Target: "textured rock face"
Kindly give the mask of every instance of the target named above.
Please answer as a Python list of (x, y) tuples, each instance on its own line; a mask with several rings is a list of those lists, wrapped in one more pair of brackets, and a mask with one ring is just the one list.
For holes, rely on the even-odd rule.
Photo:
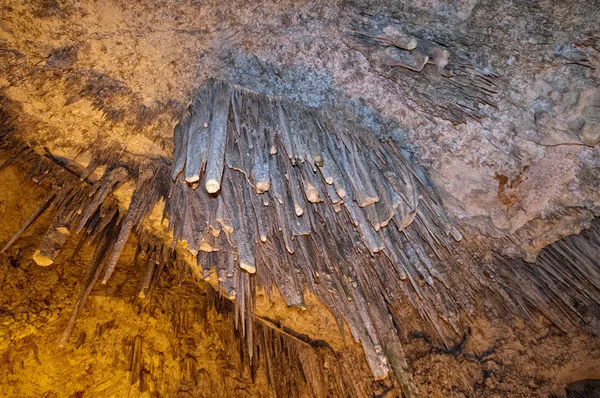
[[(237, 391), (238, 396), (268, 396), (265, 375), (259, 372), (253, 380), (249, 372), (239, 364), (238, 342), (231, 324), (231, 305), (215, 298), (213, 289), (203, 290), (174, 269), (164, 274), (151, 302), (136, 297), (143, 275), (137, 272), (134, 261), (135, 245), (127, 246), (123, 261), (131, 266), (121, 267), (112, 285), (94, 291), (85, 310), (85, 321), (78, 323), (71, 344), (58, 348), (58, 342), (78, 290), (78, 283), (85, 275), (85, 267), (74, 265), (89, 263), (91, 255), (91, 245), (85, 244), (74, 254), (75, 242), (70, 239), (52, 267), (40, 267), (30, 259), (50, 221), (43, 217), (30, 232), (19, 241), (18, 248), (2, 258), (0, 276), (3, 288), (0, 297), (0, 352), (2, 357), (0, 395), (7, 397), (35, 397), (178, 396), (203, 394), (207, 390), (222, 391)], [(3, 242), (18, 221), (43, 195), (43, 191), (31, 184), (23, 184), (18, 192), (6, 190), (1, 194), (2, 216), (8, 218), (0, 230)], [(25, 175), (11, 167), (0, 174), (3, 183), (18, 186)], [(30, 201), (19, 201), (26, 194)]]
[[(111, 152), (116, 161), (133, 163), (170, 162), (173, 158), (173, 129), (200, 86), (210, 78), (224, 79), (241, 87), (307, 107), (326, 108), (335, 119), (356, 121), (360, 130), (381, 138), (393, 137), (428, 178), (441, 197), (441, 204), (465, 236), (464, 249), (476, 251), (487, 261), (493, 252), (534, 263), (543, 247), (590, 226), (600, 203), (600, 65), (597, 4), (593, 1), (555, 2), (499, 2), (474, 0), (445, 4), (435, 1), (397, 3), (352, 1), (317, 4), (313, 2), (161, 2), (117, 2), (7, 1), (0, 6), (0, 104), (15, 130), (12, 138), (32, 145), (41, 155), (45, 146), (55, 159), (70, 160), (77, 171), (93, 164), (95, 154)], [(48, 229), (48, 237), (35, 255), (38, 263), (51, 264), (67, 236), (58, 224)], [(598, 315), (571, 295), (556, 310), (577, 313), (591, 331)], [(581, 285), (598, 286), (593, 273), (582, 273), (576, 291), (592, 303), (597, 291), (586, 294)], [(505, 276), (515, 269), (535, 274), (535, 266), (516, 261), (496, 275)], [(549, 296), (564, 290), (559, 267), (546, 287), (554, 289)], [(464, 394), (485, 389), (486, 375), (481, 381), (464, 383)], [(115, 194), (126, 208), (136, 182)], [(428, 378), (417, 371), (415, 377), (422, 391), (444, 394), (426, 386)], [(406, 349), (409, 365), (418, 363), (412, 345)], [(542, 261), (555, 261), (559, 254), (551, 250), (542, 255)], [(403, 320), (419, 323), (409, 309)], [(403, 346), (416, 339), (409, 336), (405, 327)], [(524, 290), (533, 291), (537, 309), (537, 284)], [(435, 303), (436, 311), (445, 306), (445, 298)], [(488, 356), (472, 352), (479, 363)], [(530, 387), (533, 395), (547, 387)], [(564, 383), (576, 380), (564, 375)], [(536, 353), (530, 361), (542, 360)], [(482, 277), (474, 271), (473, 281)], [(328, 335), (328, 341), (342, 339)], [(389, 310), (397, 316), (402, 310)]]
[[(189, 104), (193, 90), (208, 77), (219, 77), (255, 90), (315, 106), (327, 105), (359, 116), (361, 122), (378, 134), (398, 136), (445, 195), (447, 207), (465, 225), (474, 225), (479, 232), (499, 238), (523, 229), (537, 235), (536, 218), (548, 219), (572, 206), (594, 212), (598, 205), (597, 174), (589, 171), (598, 168), (599, 61), (594, 2), (551, 2), (522, 4), (476, 1), (447, 5), (419, 2), (415, 4), (355, 3), (267, 3), (249, 6), (241, 2), (215, 3), (125, 3), (5, 2), (1, 28), (4, 95), (22, 105), (21, 116), (30, 125), (24, 137), (58, 149), (120, 142), (131, 152), (146, 156), (171, 156), (172, 117)], [(418, 41), (417, 51), (430, 60), (417, 72), (382, 58), (390, 49), (401, 55), (403, 50), (390, 44), (394, 31)], [(544, 241), (549, 243), (577, 229), (576, 222), (569, 228), (558, 224)], [(534, 255), (525, 241), (516, 243)]]
[[(94, 244), (89, 242), (79, 244), (73, 239), (68, 240), (51, 267), (41, 267), (31, 260), (41, 238), (51, 223), (51, 217), (43, 216), (0, 259), (0, 278), (3, 288), (0, 297), (0, 373), (0, 395), (7, 397), (97, 397), (116, 396), (158, 397), (215, 396), (221, 397), (318, 396), (365, 396), (390, 390), (389, 381), (374, 382), (359, 345), (344, 341), (331, 314), (310, 296), (306, 297), (306, 314), (288, 309), (273, 291), (268, 299), (263, 292), (257, 294), (254, 329), (261, 348), (250, 363), (247, 343), (241, 331), (234, 327), (234, 306), (207, 284), (194, 282), (185, 263), (180, 267), (168, 267), (147, 290), (145, 271), (140, 270), (155, 259), (139, 253), (139, 241), (133, 237), (124, 249), (117, 269), (108, 285), (95, 285), (68, 341), (59, 346), (73, 310), (77, 295), (88, 275)], [(0, 228), (0, 240), (5, 241), (45, 195), (43, 190), (27, 181), (25, 173), (14, 166), (0, 171), (0, 181), (19, 190), (4, 189), (0, 194), (0, 216), (7, 218)], [(24, 196), (30, 199), (25, 203), (20, 200)]]
[[(110, 284), (97, 286), (92, 293), (68, 343), (62, 348), (57, 345), (72, 309), (92, 248), (88, 243), (75, 253), (75, 241), (68, 242), (52, 267), (40, 267), (30, 260), (52, 220), (49, 214), (40, 220), (0, 258), (0, 278), (3, 288), (0, 297), (0, 392), (6, 397), (76, 397), (137, 396), (142, 397), (175, 396), (224, 396), (271, 396), (274, 390), (280, 396), (370, 396), (375, 393), (388, 397), (396, 396), (388, 381), (374, 383), (359, 347), (343, 343), (330, 314), (307, 300), (307, 312), (290, 311), (274, 295), (265, 303), (258, 297), (257, 314), (274, 349), (278, 344), (287, 354), (271, 358), (271, 366), (280, 370), (267, 389), (264, 358), (251, 378), (251, 369), (245, 366), (239, 351), (245, 344), (233, 332), (231, 306), (215, 297), (213, 289), (204, 285), (199, 287), (174, 269), (163, 274), (149, 302), (137, 296), (143, 281), (133, 245), (127, 247)], [(473, 320), (471, 330), (454, 347), (446, 348), (416, 325), (403, 327), (401, 336), (408, 361), (422, 396), (438, 397), (490, 396), (539, 397), (553, 393), (564, 397), (564, 386), (577, 380), (598, 378), (598, 339), (582, 333), (566, 333), (539, 317), (535, 330), (517, 319), (507, 323), (490, 322), (478, 317)], [(0, 172), (0, 180), (19, 190), (4, 189), (0, 194), (0, 216), (7, 221), (0, 226), (0, 240), (4, 242), (44, 195), (44, 191), (27, 182), (23, 171), (11, 167)], [(591, 389), (594, 384), (579, 383), (566, 388), (569, 394)], [(297, 327), (305, 323), (316, 325), (311, 331), (307, 326), (300, 334), (287, 326)], [(20, 200), (24, 195), (30, 199), (26, 204)], [(411, 310), (403, 307), (409, 320)], [(318, 319), (309, 321), (309, 313)]]

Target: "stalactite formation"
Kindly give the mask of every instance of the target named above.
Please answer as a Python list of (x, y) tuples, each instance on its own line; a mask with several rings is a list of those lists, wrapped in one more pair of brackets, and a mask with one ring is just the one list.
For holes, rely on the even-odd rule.
[(488, 110), (497, 106), (495, 97), (501, 85), (500, 77), (491, 68), (483, 66), (473, 55), (486, 46), (483, 42), (462, 31), (449, 31), (439, 27), (448, 25), (442, 21), (431, 21), (433, 29), (425, 31), (421, 25), (416, 25), (401, 13), (376, 13), (363, 9), (349, 11), (341, 23), (348, 45), (364, 54), (371, 64), (379, 74), (398, 84), (410, 99), (427, 109), (427, 113), (450, 121), (455, 124), (465, 123), (467, 119), (480, 120), (486, 116)]
[[(391, 376), (406, 397), (418, 396), (397, 331), (403, 324), (398, 305), (406, 301), (448, 346), (468, 329), (470, 315), (482, 308), (502, 317), (506, 311), (529, 318), (536, 309), (561, 328), (588, 327), (593, 330), (594, 309), (600, 302), (599, 265), (600, 230), (596, 221), (582, 236), (569, 237), (543, 250), (535, 264), (474, 250), (447, 218), (435, 193), (423, 173), (414, 167), (392, 139), (380, 139), (351, 121), (340, 119), (332, 110), (310, 108), (251, 91), (220, 80), (209, 80), (199, 89), (174, 132), (175, 149), (172, 162), (137, 158), (121, 151), (98, 152), (86, 170), (50, 153), (20, 142), (14, 135), (11, 118), (6, 113), (0, 114), (1, 149), (12, 155), (2, 166), (17, 162), (30, 165), (29, 177), (49, 190), (45, 198), (4, 247), (3, 252), (48, 208), (56, 209), (55, 216), (33, 259), (42, 266), (51, 264), (69, 234), (95, 241), (96, 249), (73, 314), (60, 343), (65, 344), (89, 292), (97, 282), (107, 283), (132, 232), (140, 237), (137, 260), (145, 270), (139, 296), (149, 296), (164, 265), (180, 262), (175, 247), (187, 247), (205, 278), (215, 269), (221, 293), (234, 301), (235, 324), (246, 340), (246, 361), (257, 361), (261, 349), (269, 370), (275, 361), (286, 361), (266, 320), (254, 325), (254, 294), (257, 287), (277, 288), (288, 305), (303, 308), (305, 290), (313, 292), (335, 315), (341, 327), (346, 321), (354, 339), (363, 346), (367, 362), (376, 381)], [(164, 202), (164, 213), (174, 240), (170, 246), (141, 227), (143, 222), (158, 202)], [(401, 32), (382, 29), (388, 37), (373, 31), (369, 36), (408, 52), (415, 49), (413, 40)], [(128, 210), (121, 209), (111, 193), (130, 180), (135, 187)], [(107, 169), (100, 175), (93, 174), (102, 165)], [(281, 394), (292, 384), (276, 387)], [(328, 378), (320, 373), (313, 381)]]
[(172, 176), (175, 182), (168, 204), (170, 227), (174, 229), (174, 238), (184, 240), (206, 273), (215, 268), (225, 291), (240, 297), (239, 288), (240, 269), (256, 275), (260, 284), (268, 286), (274, 281), (289, 306), (303, 306), (303, 292), (306, 286), (349, 324), (354, 338), (362, 343), (375, 378), (387, 377), (390, 365), (411, 385), (399, 342), (393, 333), (381, 335), (381, 330), (394, 327), (387, 318), (386, 297), (380, 292), (368, 295), (363, 291), (370, 290), (366, 275), (387, 276), (391, 285), (409, 283), (415, 298), (425, 296), (424, 285), (431, 287), (444, 279), (431, 260), (437, 253), (439, 262), (451, 254), (449, 235), (460, 241), (462, 235), (447, 220), (431, 191), (392, 141), (381, 142), (355, 126), (350, 128), (325, 112), (314, 109), (307, 109), (218, 81), (210, 81), (199, 90), (184, 118), (175, 131), (176, 146)]

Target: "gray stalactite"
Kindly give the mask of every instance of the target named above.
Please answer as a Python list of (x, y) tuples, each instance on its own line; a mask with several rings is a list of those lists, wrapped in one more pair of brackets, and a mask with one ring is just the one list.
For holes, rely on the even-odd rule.
[[(267, 344), (253, 325), (254, 288), (276, 286), (289, 306), (304, 307), (304, 291), (309, 288), (340, 320), (345, 319), (355, 340), (362, 344), (370, 369), (377, 380), (395, 374), (406, 396), (418, 395), (395, 328), (400, 316), (393, 304), (406, 300), (447, 345), (468, 326), (470, 313), (484, 289), (513, 311), (528, 319), (534, 307), (561, 328), (586, 325), (586, 308), (600, 304), (599, 227), (597, 221), (581, 236), (568, 237), (543, 250), (536, 265), (494, 254), (490, 259), (461, 248), (462, 234), (445, 216), (436, 195), (407, 160), (392, 139), (374, 139), (368, 132), (350, 128), (324, 110), (312, 109), (237, 87), (223, 81), (209, 80), (198, 92), (174, 132), (175, 150), (171, 167), (162, 161), (129, 161), (123, 153), (98, 153), (94, 165), (108, 165), (106, 174), (97, 180), (73, 178), (76, 172), (48, 157), (40, 157), (27, 145), (10, 140), (10, 130), (0, 125), (1, 147), (13, 155), (3, 166), (22, 161), (33, 163), (29, 175), (40, 184), (50, 181), (47, 196), (4, 247), (3, 252), (49, 207), (59, 208), (39, 250), (52, 259), (64, 242), (54, 231), (73, 231), (98, 243), (82, 292), (60, 343), (66, 343), (78, 313), (97, 280), (107, 282), (131, 233), (139, 233), (145, 277), (139, 294), (149, 297), (163, 266), (177, 262), (165, 243), (144, 233), (141, 224), (157, 203), (164, 199), (168, 226), (176, 241), (185, 241), (205, 278), (215, 268), (222, 294), (235, 301), (236, 324), (243, 332), (251, 354), (255, 344)], [(137, 185), (127, 212), (120, 209), (110, 193), (129, 179)]]

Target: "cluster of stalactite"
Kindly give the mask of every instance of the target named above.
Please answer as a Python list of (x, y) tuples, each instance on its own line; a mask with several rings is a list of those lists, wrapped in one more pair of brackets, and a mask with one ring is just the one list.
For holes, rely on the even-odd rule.
[[(495, 317), (511, 313), (529, 318), (535, 309), (562, 328), (590, 326), (600, 300), (600, 231), (597, 222), (584, 235), (567, 238), (543, 250), (536, 264), (479, 251), (461, 241), (462, 235), (447, 219), (423, 173), (411, 165), (393, 140), (380, 140), (351, 121), (336, 119), (330, 111), (307, 108), (212, 79), (200, 88), (174, 132), (175, 152), (172, 162), (136, 158), (115, 150), (95, 153), (94, 161), (85, 169), (71, 161), (20, 143), (11, 130), (8, 115), (1, 120), (2, 148), (13, 155), (3, 166), (16, 162), (31, 163), (29, 176), (40, 185), (49, 182), (48, 195), (4, 248), (4, 250), (51, 205), (57, 212), (33, 259), (41, 265), (51, 264), (68, 235), (74, 232), (97, 242), (96, 250), (73, 314), (61, 342), (65, 343), (87, 296), (97, 281), (107, 282), (132, 231), (141, 236), (138, 257), (146, 270), (141, 295), (150, 294), (162, 267), (179, 260), (175, 248), (188, 247), (206, 277), (215, 269), (222, 293), (234, 300), (235, 323), (247, 342), (246, 355), (251, 362), (259, 347), (272, 358), (283, 355), (280, 347), (269, 351), (265, 334), (254, 327), (254, 294), (257, 287), (277, 287), (288, 305), (302, 307), (305, 289), (312, 291), (335, 315), (341, 327), (345, 320), (355, 340), (362, 344), (369, 367), (377, 380), (391, 375), (406, 396), (418, 395), (399, 340), (398, 328), (403, 326), (399, 303), (406, 302), (431, 326), (447, 346), (467, 330), (470, 315), (480, 309)], [(160, 200), (174, 239), (171, 248), (141, 228), (145, 218)], [(128, 211), (120, 209), (110, 193), (130, 179), (136, 185)], [(103, 165), (107, 170), (98, 178), (93, 172)]]
[(427, 110), (427, 114), (439, 117), (455, 123), (464, 123), (467, 119), (480, 120), (485, 117), (488, 109), (496, 107), (496, 96), (501, 85), (498, 75), (474, 56), (486, 46), (478, 39), (465, 32), (453, 31), (445, 28), (448, 24), (441, 21), (430, 23), (436, 28), (423, 29), (422, 24), (416, 24), (407, 17), (407, 11), (394, 13), (376, 13), (362, 9), (350, 10), (340, 23), (345, 35), (344, 40), (351, 47), (362, 52), (379, 74), (398, 84), (408, 97)]
[[(432, 287), (444, 279), (434, 264), (448, 256), (451, 245), (448, 236), (461, 240), (460, 232), (450, 224), (417, 170), (412, 167), (393, 141), (379, 141), (359, 127), (340, 122), (325, 112), (307, 109), (218, 81), (210, 81), (200, 89), (175, 132), (175, 150), (172, 173), (175, 184), (168, 201), (169, 222), (176, 239), (184, 240), (207, 274), (214, 267), (225, 291), (236, 297), (238, 272), (256, 273), (259, 284), (268, 286), (274, 281), (289, 306), (303, 306), (303, 292), (306, 285), (337, 314), (347, 320), (354, 338), (363, 345), (370, 366), (376, 378), (386, 378), (390, 365), (400, 373), (406, 366), (395, 334), (384, 335), (378, 330), (394, 328), (387, 316), (386, 300), (396, 301), (405, 295), (388, 288), (389, 296), (371, 285), (378, 280), (393, 285), (410, 284), (409, 298), (424, 316), (434, 309), (422, 305), (426, 285)], [(387, 356), (391, 348), (401, 353)], [(443, 310), (448, 314), (456, 308)]]
[[(46, 212), (54, 213), (48, 231), (42, 238), (33, 258), (40, 266), (51, 266), (69, 237), (79, 239), (72, 256), (90, 240), (96, 246), (81, 285), (81, 290), (58, 343), (62, 346), (67, 344), (88, 297), (96, 285), (106, 273), (111, 256), (119, 250), (118, 243), (128, 239), (120, 233), (126, 230), (126, 220), (131, 211), (125, 212), (109, 193), (125, 182), (139, 178), (138, 168), (124, 159), (128, 155), (115, 151), (95, 154), (115, 167), (110, 167), (100, 179), (70, 161), (47, 153), (40, 156), (31, 146), (3, 140), (1, 149), (13, 155), (0, 165), (0, 170), (15, 164), (29, 166), (27, 177), (48, 190), (46, 195), (22, 225), (2, 248), (3, 253), (35, 222)], [(277, 396), (363, 396), (375, 391), (387, 391), (392, 387), (389, 382), (375, 382), (363, 360), (352, 350), (337, 353), (325, 341), (312, 339), (285, 327), (270, 319), (253, 317), (255, 280), (245, 273), (237, 273), (235, 288), (243, 293), (232, 304), (208, 287), (207, 306), (202, 311), (213, 309), (223, 316), (232, 320), (233, 333), (220, 333), (219, 337), (225, 344), (227, 357), (232, 359), (238, 372), (248, 372), (253, 379), (259, 370), (264, 372)], [(151, 298), (165, 270), (171, 269), (170, 276), (177, 284), (191, 273), (185, 256), (181, 256), (162, 239), (142, 227), (141, 217), (135, 219), (130, 232), (135, 234), (138, 242), (133, 263), (142, 275), (138, 297), (143, 300)], [(147, 389), (146, 377), (152, 377), (153, 369), (141, 369), (141, 342), (145, 336), (139, 335), (133, 339), (131, 347), (131, 385), (141, 380), (139, 386), (141, 393)], [(206, 380), (200, 379), (194, 358), (181, 364), (184, 377), (200, 388)], [(191, 322), (203, 322), (204, 314), (200, 312), (195, 320), (181, 319), (175, 322), (182, 329)], [(140, 185), (136, 190), (150, 196), (153, 185)], [(176, 311), (170, 315), (176, 319), (189, 314), (181, 314)], [(105, 162), (94, 162), (89, 168), (105, 165)], [(63, 228), (60, 237), (55, 234), (56, 228)]]
[[(163, 175), (168, 182), (168, 167), (161, 167), (153, 176), (152, 181), (145, 181), (138, 167), (126, 159), (124, 153), (117, 151), (108, 151), (96, 156), (103, 162), (93, 161), (86, 170), (73, 161), (55, 156), (49, 152), (39, 153), (32, 147), (17, 141), (3, 140), (1, 148), (13, 154), (0, 166), (4, 168), (16, 163), (29, 165), (28, 178), (48, 189), (45, 197), (0, 251), (5, 252), (45, 211), (54, 211), (54, 216), (32, 259), (40, 266), (48, 266), (53, 263), (69, 237), (75, 235), (79, 240), (75, 253), (89, 240), (95, 244), (94, 253), (73, 312), (59, 343), (64, 346), (72, 331), (76, 320), (95, 284), (103, 276), (108, 277), (114, 270), (114, 264), (108, 261), (120, 254), (132, 231), (136, 230), (140, 239), (138, 250), (147, 261), (147, 269), (140, 295), (144, 296), (151, 293), (164, 266), (173, 260), (170, 250), (164, 248), (163, 242), (140, 228), (145, 217), (162, 195), (160, 188), (165, 186), (155, 180)], [(123, 211), (111, 192), (129, 180), (139, 181), (132, 200), (137, 211)], [(96, 167), (110, 165), (99, 179), (94, 173)]]

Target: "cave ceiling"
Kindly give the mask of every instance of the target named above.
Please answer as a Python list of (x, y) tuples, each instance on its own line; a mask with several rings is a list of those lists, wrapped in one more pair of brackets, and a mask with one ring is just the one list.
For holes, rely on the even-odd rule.
[(448, 3), (434, 1), (232, 2), (6, 0), (0, 6), (0, 141), (4, 168), (18, 166), (47, 193), (1, 244), (6, 252), (48, 208), (55, 214), (32, 257), (39, 266), (52, 266), (63, 246), (74, 236), (84, 236), (96, 245), (79, 297), (59, 343), (67, 344), (91, 290), (108, 283), (131, 236), (136, 235), (139, 255), (148, 259), (140, 295), (150, 293), (164, 267), (185, 264), (198, 281), (204, 280), (233, 302), (235, 328), (242, 330), (251, 360), (259, 344), (253, 318), (274, 327), (271, 301), (291, 307), (289, 316), (280, 310), (281, 322), (318, 340), (320, 318), (345, 335), (327, 338), (332, 347), (343, 347), (350, 338), (362, 346), (368, 368), (375, 380), (393, 379), (396, 392), (419, 397), (399, 332), (405, 324), (416, 322), (446, 350), (461, 342), (478, 316), (499, 320), (515, 317), (535, 327), (541, 317), (565, 332), (592, 334), (598, 343), (600, 286), (600, 148), (600, 6), (594, 0), (521, 2), (470, 0)]

